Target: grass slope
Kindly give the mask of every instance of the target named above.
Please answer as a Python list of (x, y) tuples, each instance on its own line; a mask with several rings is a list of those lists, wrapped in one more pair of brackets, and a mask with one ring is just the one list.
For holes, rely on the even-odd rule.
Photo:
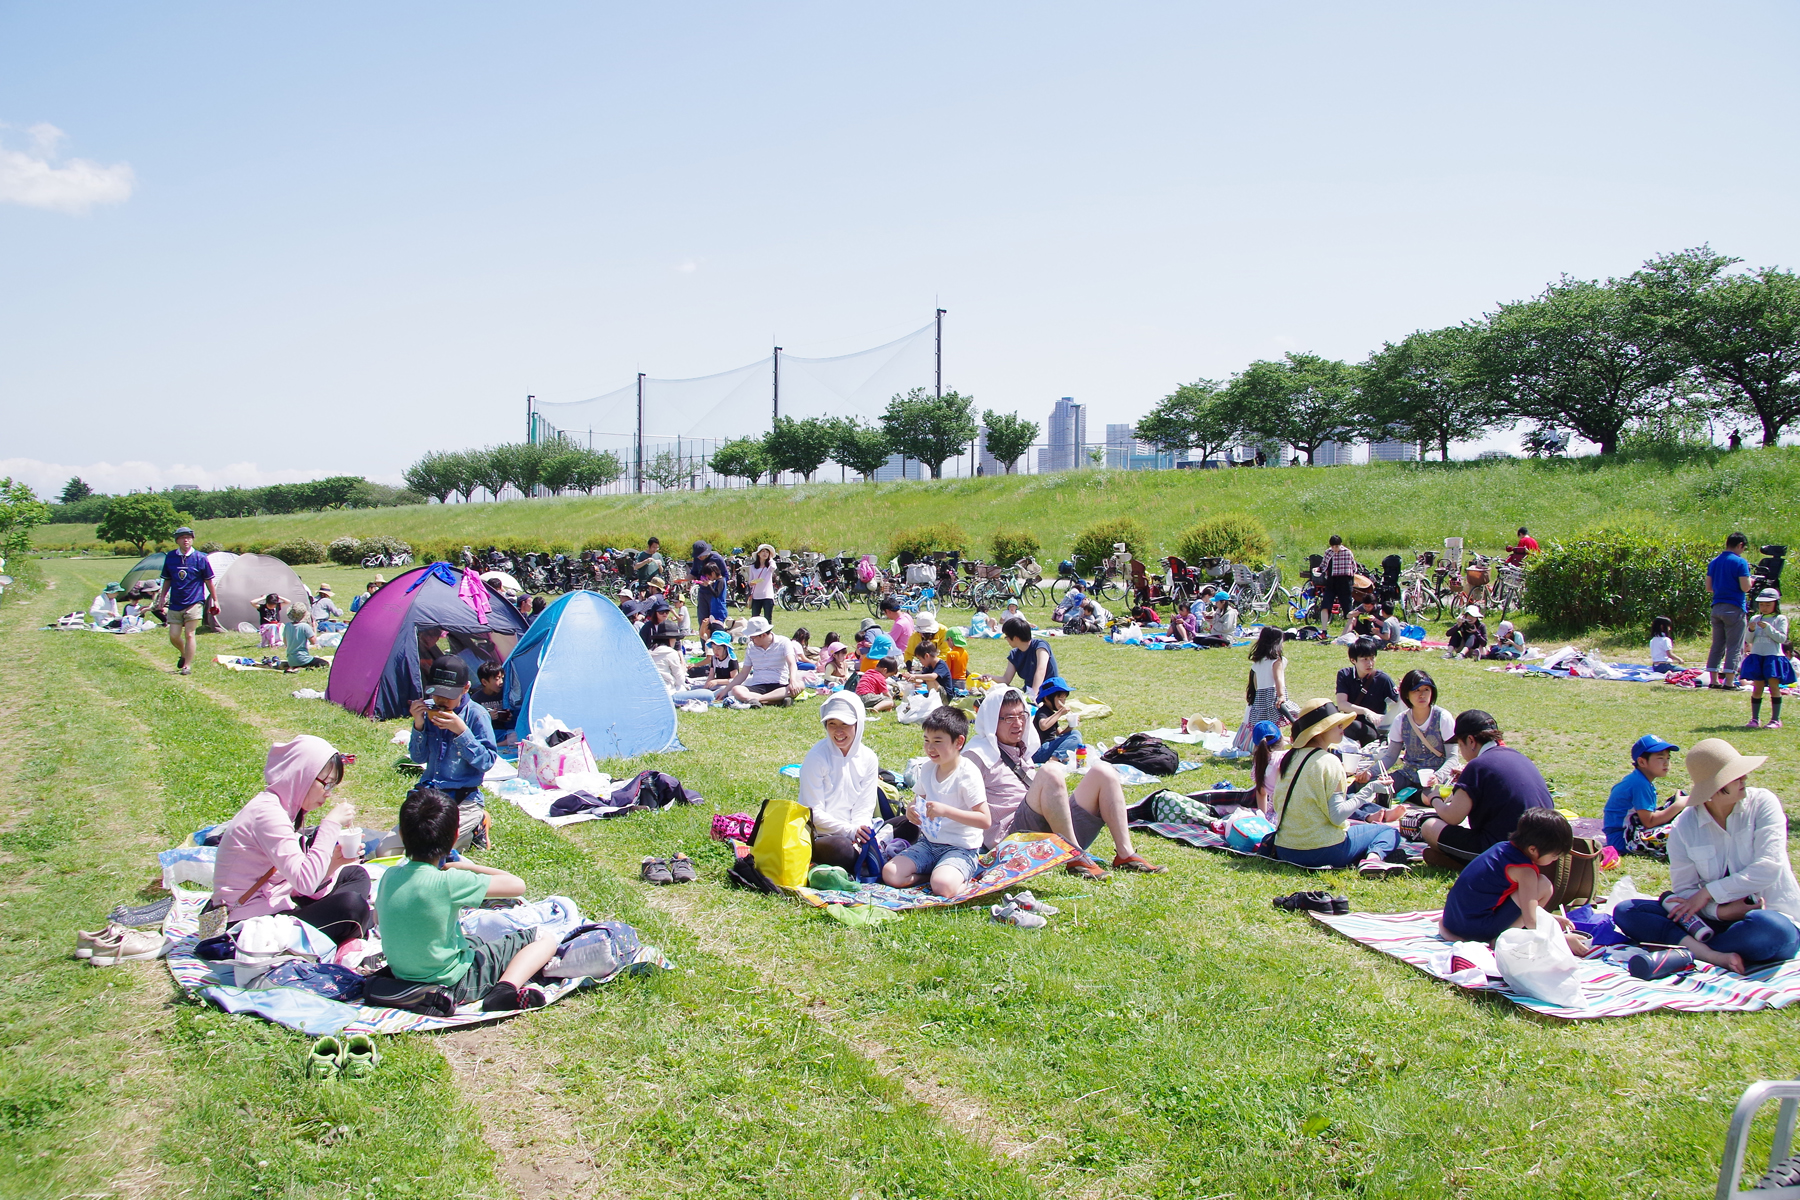
[[(962, 524), (984, 557), (995, 529), (1024, 527), (1038, 535), (1051, 562), (1065, 553), (1076, 532), (1101, 519), (1130, 515), (1143, 521), (1168, 553), (1179, 533), (1209, 516), (1241, 510), (1262, 519), (1290, 560), (1320, 550), (1335, 531), (1361, 552), (1433, 548), (1453, 534), (1486, 551), (1506, 545), (1521, 524), (1541, 539), (1564, 537), (1609, 524), (1718, 540), (1726, 529), (1743, 528), (1757, 541), (1800, 542), (1800, 447), (1677, 458), (1606, 462), (1599, 459), (1371, 465), (1310, 469), (1155, 472), (1082, 471), (1047, 475), (882, 484), (815, 484), (802, 486), (333, 512), (201, 522), (200, 538), (225, 543), (389, 534), (420, 542), (447, 540), (479, 546), (521, 537), (578, 547), (591, 544), (640, 545), (652, 533), (677, 548), (700, 536), (728, 547), (771, 532), (784, 547), (885, 552), (892, 531), (949, 519)], [(41, 545), (89, 535), (85, 527), (49, 526), (36, 530)]]
[[(612, 766), (615, 775), (651, 766), (677, 774), (707, 798), (694, 808), (550, 830), (499, 804), (494, 861), (548, 892), (636, 923), (678, 962), (674, 973), (596, 990), (508, 1028), (510, 1054), (570, 1123), (600, 1194), (744, 1197), (1328, 1196), (1631, 1197), (1707, 1194), (1733, 1103), (1747, 1081), (1800, 1073), (1799, 1010), (1554, 1025), (1448, 987), (1269, 906), (1274, 895), (1325, 885), (1369, 912), (1436, 908), (1449, 880), (1431, 869), (1394, 882), (1307, 875), (1149, 839), (1139, 848), (1171, 871), (1091, 885), (1058, 874), (1033, 886), (1065, 911), (1041, 932), (993, 926), (980, 909), (919, 913), (871, 930), (849, 930), (786, 901), (725, 890), (725, 853), (706, 838), (713, 812), (754, 812), (819, 734), (815, 704), (784, 710), (682, 717), (683, 752)], [(98, 1192), (108, 1175), (80, 1150), (125, 1117), (156, 1131), (149, 1154), (168, 1191), (207, 1195), (508, 1194), (472, 1124), (470, 1083), (446, 1068), (437, 1037), (389, 1040), (381, 1078), (367, 1094), (308, 1086), (298, 1075), (306, 1038), (172, 1001), (159, 965), (107, 974), (62, 958), (72, 934), (147, 876), (156, 846), (230, 814), (255, 787), (267, 737), (309, 730), (363, 755), (346, 790), (371, 826), (391, 818), (405, 784), (387, 769), (392, 729), (289, 694), (299, 681), (264, 673), (170, 676), (167, 643), (23, 629), (87, 596), (113, 563), (48, 562), (60, 598), (8, 610), (0, 647), (19, 668), (10, 699), (27, 782), (2, 809), (19, 884), (0, 916), (10, 1073), (0, 1085), (0, 1144), (23, 1172), (0, 1195)], [(1489, 709), (1577, 812), (1596, 814), (1636, 735), (1653, 730), (1684, 745), (1718, 734), (1772, 759), (1756, 778), (1792, 802), (1800, 793), (1792, 731), (1743, 733), (1743, 699), (1643, 685), (1519, 679), (1429, 657), (1395, 656), (1383, 669), (1431, 668), (1448, 707)], [(1065, 675), (1116, 710), (1089, 733), (1118, 736), (1200, 711), (1236, 717), (1246, 668), (1242, 652), (1152, 653), (1079, 637), (1057, 645)], [(162, 1040), (171, 1095), (111, 1068), (123, 1037)], [(1342, 649), (1296, 645), (1288, 673), (1294, 697), (1329, 694)], [(653, 890), (635, 881), (640, 858), (682, 848), (699, 860), (701, 884)], [(153, 780), (161, 799), (118, 822), (70, 826), (98, 800), (74, 789), (84, 780), (137, 806), (134, 780)], [(886, 718), (868, 736), (889, 767), (917, 753), (918, 733)], [(1644, 892), (1666, 885), (1667, 868), (1634, 859), (1626, 869)], [(1246, 778), (1245, 769), (1209, 765), (1193, 784)], [(998, 674), (1001, 649), (977, 644), (973, 666)], [(203, 640), (208, 655), (253, 642), (232, 634)], [(87, 685), (135, 714), (122, 724)], [(325, 1146), (321, 1132), (342, 1123), (354, 1136)]]

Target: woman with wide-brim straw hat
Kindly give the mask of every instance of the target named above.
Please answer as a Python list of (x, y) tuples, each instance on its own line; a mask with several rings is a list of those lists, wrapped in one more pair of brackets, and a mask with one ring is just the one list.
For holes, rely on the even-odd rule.
[(1344, 728), (1356, 719), (1356, 713), (1340, 711), (1331, 700), (1316, 698), (1304, 704), (1290, 726), (1291, 747), (1282, 760), (1272, 793), (1275, 857), (1305, 867), (1347, 867), (1353, 865), (1375, 875), (1406, 867), (1398, 830), (1390, 824), (1348, 824), (1359, 804), (1348, 795), (1348, 780), (1342, 760), (1329, 748), (1341, 741)]
[(1693, 783), (1683, 810), (1671, 824), (1668, 844), (1672, 887), (1661, 900), (1639, 899), (1620, 904), (1614, 912), (1615, 925), (1624, 936), (1642, 945), (1686, 949), (1695, 958), (1741, 974), (1760, 966), (1793, 958), (1800, 945), (1800, 887), (1788, 857), (1788, 822), (1778, 797), (1767, 789), (1749, 786), (1748, 775), (1767, 761), (1766, 756), (1743, 755), (1722, 738), (1701, 740), (1687, 752), (1685, 764)]

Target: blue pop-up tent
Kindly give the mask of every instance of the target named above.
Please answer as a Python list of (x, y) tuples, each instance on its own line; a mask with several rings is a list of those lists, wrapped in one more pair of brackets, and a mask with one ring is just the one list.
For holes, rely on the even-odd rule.
[(581, 729), (596, 759), (627, 758), (673, 748), (677, 743), (675, 709), (638, 633), (613, 600), (592, 591), (577, 591), (561, 597), (538, 615), (505, 662), (504, 705), (518, 714), (517, 727), (522, 735), (539, 719), (552, 715), (570, 729)]

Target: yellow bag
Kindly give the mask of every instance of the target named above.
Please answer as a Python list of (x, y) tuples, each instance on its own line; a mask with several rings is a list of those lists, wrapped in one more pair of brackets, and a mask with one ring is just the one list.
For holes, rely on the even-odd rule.
[(765, 801), (751, 836), (752, 857), (757, 867), (769, 881), (781, 888), (805, 886), (811, 861), (810, 809), (800, 804), (796, 799), (783, 796)]

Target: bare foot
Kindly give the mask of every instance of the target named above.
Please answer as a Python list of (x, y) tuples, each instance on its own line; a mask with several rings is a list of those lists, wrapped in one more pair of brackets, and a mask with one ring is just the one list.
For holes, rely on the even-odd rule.
[(1718, 966), (1739, 975), (1746, 974), (1746, 969), (1742, 956), (1736, 953), (1721, 953), (1690, 937), (1683, 940), (1683, 946), (1691, 950), (1696, 959)]

